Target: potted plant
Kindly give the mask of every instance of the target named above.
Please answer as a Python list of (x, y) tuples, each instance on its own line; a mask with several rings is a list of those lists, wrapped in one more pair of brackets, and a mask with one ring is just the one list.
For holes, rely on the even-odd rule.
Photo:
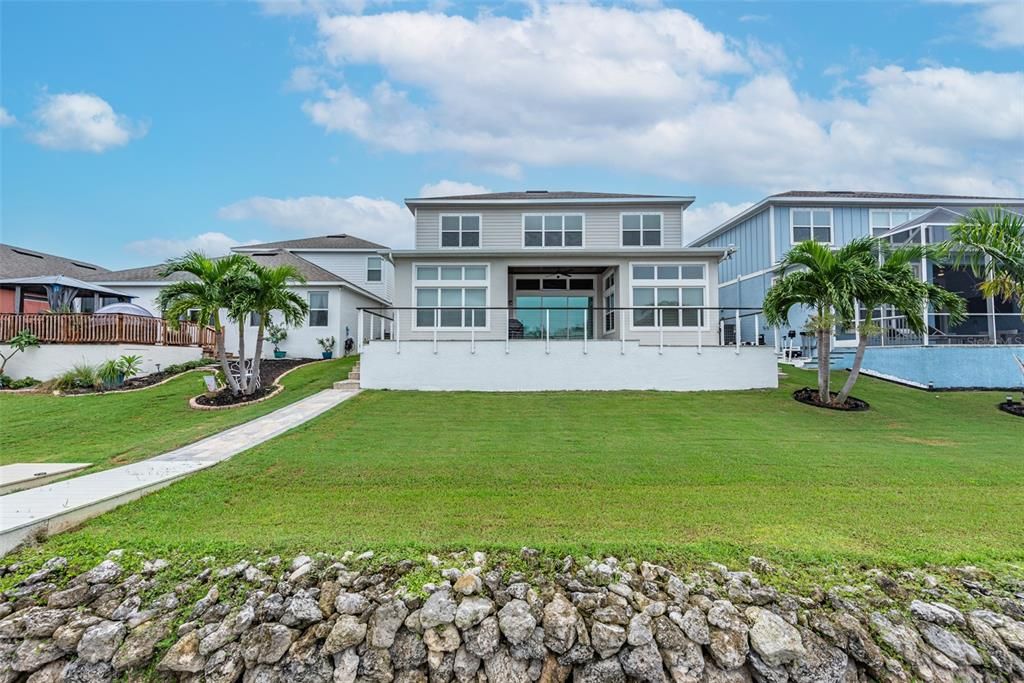
[(138, 375), (141, 369), (142, 356), (137, 355), (123, 355), (115, 360), (109, 360), (101, 364), (98, 373), (104, 389), (112, 389), (123, 385), (126, 379)]
[(287, 338), (287, 329), (282, 325), (270, 323), (267, 328), (267, 337), (274, 347), (273, 350), (274, 358), (281, 359), (286, 357), (286, 351), (279, 349), (279, 344)]
[(333, 336), (323, 338), (319, 338), (316, 340), (322, 351), (322, 359), (330, 359), (333, 355), (333, 349), (336, 344), (336, 338)]

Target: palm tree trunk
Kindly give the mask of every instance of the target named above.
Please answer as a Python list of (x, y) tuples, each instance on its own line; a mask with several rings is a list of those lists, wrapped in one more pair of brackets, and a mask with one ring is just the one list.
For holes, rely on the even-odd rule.
[(217, 354), (219, 358), (221, 366), (221, 370), (224, 375), (226, 383), (233, 394), (237, 394), (239, 390), (238, 384), (231, 375), (226, 353), (225, 334), (224, 328), (220, 325), (219, 316), (215, 320), (216, 326), (215, 337)]
[(824, 403), (830, 402), (830, 342), (829, 344), (830, 332), (826, 329), (820, 329), (817, 331), (818, 337), (818, 372), (819, 400)]
[[(857, 346), (854, 359), (849, 376), (837, 396), (836, 401), (837, 405), (843, 405), (848, 398), (859, 376), (866, 349), (868, 339), (868, 335), (864, 329), (862, 329), (860, 335)], [(869, 308), (866, 323), (862, 328), (866, 328), (871, 326), (872, 320), (872, 312)]]
[(245, 337), (245, 330), (244, 319), (238, 321), (238, 340), (239, 372), (239, 389), (243, 394), (247, 392), (247, 388), (249, 383), (246, 376)]
[(255, 393), (256, 389), (256, 379), (259, 375), (261, 362), (264, 339), (265, 319), (266, 314), (260, 313), (260, 320), (258, 328), (255, 350), (254, 355), (252, 372), (253, 378), (248, 387), (246, 393), (251, 394)]

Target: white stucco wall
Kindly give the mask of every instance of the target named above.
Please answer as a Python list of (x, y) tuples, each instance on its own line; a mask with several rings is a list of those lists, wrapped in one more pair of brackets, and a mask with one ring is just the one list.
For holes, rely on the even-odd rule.
[[(197, 347), (157, 346), (122, 344), (44, 344), (15, 355), (6, 365), (5, 373), (16, 380), (29, 376), (41, 380), (48, 380), (79, 364), (97, 365), (124, 355), (142, 355), (142, 375), (157, 371), (158, 366), (163, 367), (201, 358), (202, 350)], [(10, 347), (5, 344), (0, 346), (6, 354), (10, 352)]]
[(619, 341), (591, 341), (584, 355), (582, 342), (552, 343), (548, 354), (544, 342), (518, 340), (509, 344), (509, 353), (504, 342), (478, 341), (473, 354), (470, 342), (439, 342), (436, 355), (433, 343), (422, 341), (391, 342), (374, 341), (364, 347), (361, 358), (361, 384), (362, 388), (408, 390), (528, 391), (566, 390), (652, 390), (675, 391), (734, 390), (778, 387), (777, 358), (772, 347), (741, 347), (738, 354), (734, 347), (705, 347), (700, 354), (694, 347), (665, 347), (660, 354), (658, 347), (626, 342), (624, 349)]
[[(288, 329), (288, 338), (279, 347), (286, 352), (288, 357), (299, 358), (321, 358), (321, 350), (315, 339), (334, 336), (338, 342), (334, 350), (336, 355), (340, 355), (347, 327), (351, 337), (355, 338), (357, 331), (357, 307), (380, 306), (377, 301), (335, 284), (322, 286), (312, 284), (294, 288), (308, 301), (308, 292), (313, 291), (328, 291), (328, 323), (326, 327), (310, 327), (307, 319), (298, 327)], [(117, 289), (137, 297), (132, 301), (159, 316), (159, 308), (155, 302), (161, 287), (153, 285), (117, 285)], [(226, 321), (226, 347), (229, 353), (238, 353), (238, 326), (230, 321)], [(245, 333), (246, 355), (251, 356), (255, 347), (257, 328), (249, 326), (245, 320)], [(265, 340), (264, 357), (273, 358), (273, 345)]]

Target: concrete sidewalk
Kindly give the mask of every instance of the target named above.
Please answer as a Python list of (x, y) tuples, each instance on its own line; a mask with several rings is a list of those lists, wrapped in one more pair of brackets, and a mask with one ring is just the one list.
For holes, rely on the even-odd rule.
[(328, 389), (255, 419), (186, 446), (140, 462), (7, 495), (0, 497), (0, 556), (4, 555), (26, 539), (42, 531), (50, 536), (82, 523), (86, 520), (170, 484), (183, 477), (216, 464), (300, 425), (359, 393), (358, 387), (345, 390)]

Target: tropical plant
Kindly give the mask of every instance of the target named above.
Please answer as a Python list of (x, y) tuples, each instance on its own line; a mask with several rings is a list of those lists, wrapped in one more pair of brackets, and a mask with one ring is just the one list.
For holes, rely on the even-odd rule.
[(39, 342), (38, 337), (28, 329), (24, 329), (11, 338), (6, 342), (11, 348), (9, 353), (0, 352), (0, 375), (3, 375), (7, 362), (18, 353), (32, 347), (39, 347)]
[(977, 277), (985, 279), (978, 287), (983, 295), (1001, 298), (1007, 302), (1016, 301), (1021, 307), (1021, 312), (1024, 317), (1024, 217), (999, 208), (991, 209), (975, 209), (950, 229), (950, 239), (940, 246), (941, 252), (950, 258), (954, 266), (968, 265)]
[(816, 336), (817, 350), (818, 398), (822, 404), (831, 402), (830, 384), (831, 336), (835, 326), (848, 326), (855, 316), (854, 309), (856, 293), (865, 289), (874, 266), (875, 242), (872, 238), (860, 238), (834, 250), (828, 245), (813, 241), (806, 241), (795, 245), (775, 268), (780, 280), (766, 292), (763, 305), (766, 321), (773, 326), (780, 327), (787, 324), (790, 309), (795, 306), (804, 306), (814, 310), (809, 325)]
[(330, 337), (316, 339), (317, 344), (319, 345), (324, 353), (332, 353), (334, 348), (336, 345), (336, 338), (333, 336), (328, 336)]
[(869, 337), (879, 332), (879, 326), (874, 320), (874, 310), (883, 306), (892, 306), (903, 315), (907, 327), (917, 334), (924, 334), (928, 325), (925, 313), (927, 307), (948, 312), (950, 324), (956, 324), (964, 319), (966, 312), (966, 303), (961, 297), (929, 282), (923, 282), (914, 271), (912, 264), (920, 262), (927, 250), (917, 244), (891, 249), (885, 242), (875, 241), (876, 257), (869, 266), (868, 277), (859, 279), (854, 293), (857, 303), (866, 310), (866, 316), (859, 326), (859, 338), (849, 376), (834, 400), (837, 405), (844, 405), (859, 377)]
[(141, 372), (142, 356), (138, 355), (130, 355), (126, 354), (118, 358), (117, 362), (117, 366), (122, 375), (126, 378), (130, 378), (136, 376)]
[(66, 391), (78, 389), (98, 389), (102, 387), (103, 381), (96, 366), (81, 363), (62, 373), (52, 380), (49, 384), (58, 391)]
[(161, 278), (181, 273), (192, 277), (185, 280), (173, 282), (161, 290), (157, 301), (170, 325), (176, 328), (180, 320), (189, 316), (190, 311), (198, 311), (198, 320), (209, 321), (214, 330), (216, 351), (229, 388), (236, 395), (241, 389), (229, 370), (221, 312), (222, 308), (231, 308), (249, 270), (253, 264), (252, 259), (240, 254), (233, 254), (220, 258), (212, 259), (197, 251), (190, 251), (181, 257), (168, 260), (160, 272)]
[(108, 360), (101, 364), (98, 369), (98, 373), (105, 387), (112, 388), (121, 385), (125, 379), (138, 375), (141, 370), (142, 355), (131, 355), (125, 354), (116, 359)]
[[(251, 374), (246, 378), (244, 372), (241, 381), (242, 394), (253, 394), (257, 388), (255, 380), (259, 375), (265, 336), (269, 336), (276, 352), (279, 344), (287, 337), (287, 328), (300, 325), (308, 312), (308, 305), (304, 298), (289, 286), (293, 283), (305, 283), (305, 278), (291, 265), (269, 267), (251, 263), (229, 310), (230, 317), (239, 322), (239, 357), (244, 360), (244, 326), (242, 322), (251, 313), (257, 314), (259, 320)], [(273, 311), (281, 322), (267, 324)]]
[(9, 389), (13, 390), (31, 387), (41, 383), (40, 381), (30, 376), (15, 380), (4, 374), (0, 374), (0, 389)]

